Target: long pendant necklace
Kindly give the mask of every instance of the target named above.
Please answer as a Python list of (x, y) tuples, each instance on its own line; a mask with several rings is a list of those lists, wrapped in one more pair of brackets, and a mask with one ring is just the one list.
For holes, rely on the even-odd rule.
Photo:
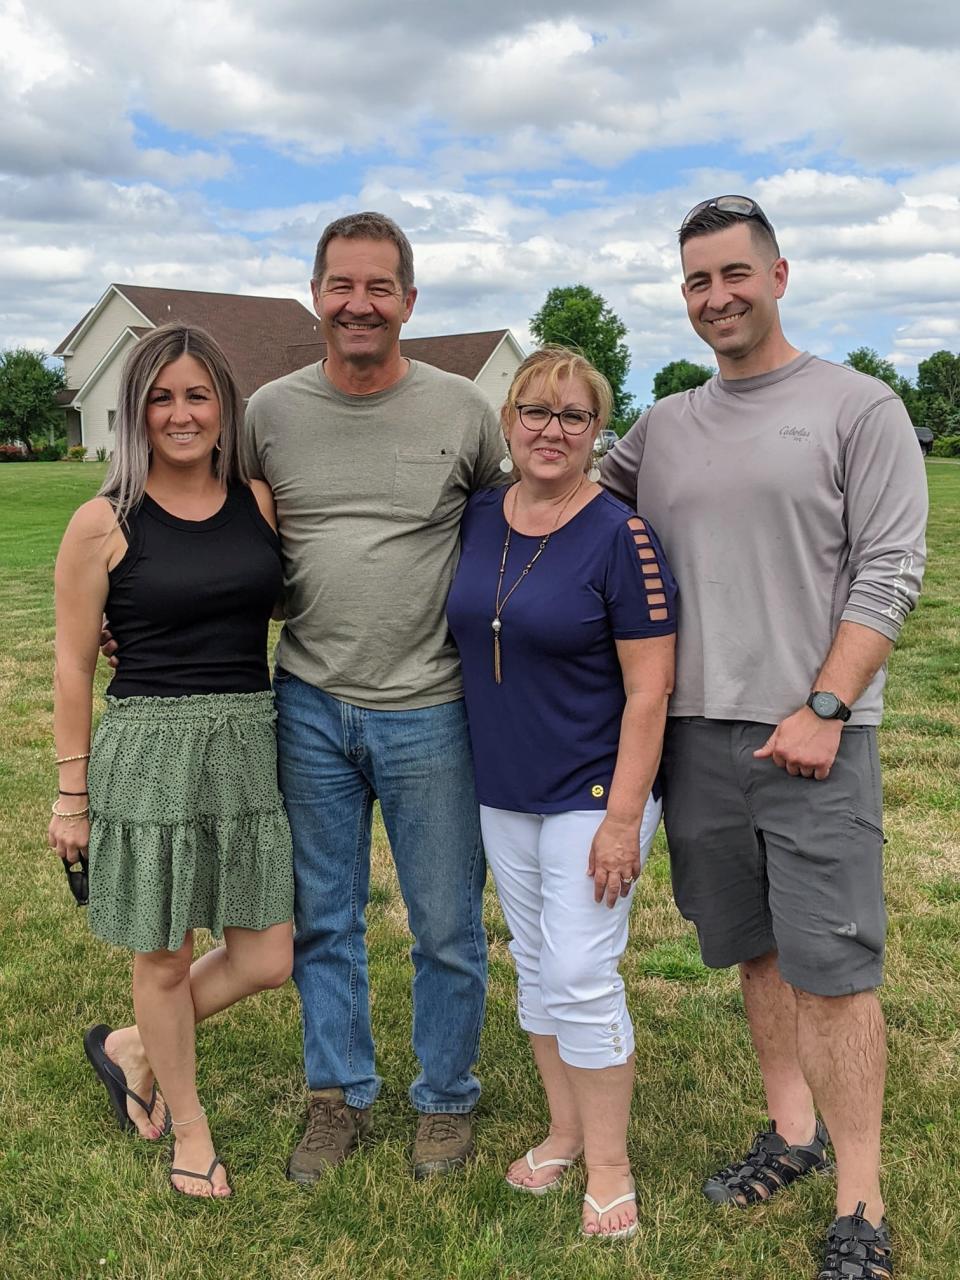
[[(582, 487), (583, 476), (560, 508), (551, 530), (541, 538), (537, 549), (507, 592), (501, 597), (503, 582), (511, 538), (512, 528), (509, 518), (506, 520), (507, 528), (499, 570), (495, 602), (495, 613), (491, 622), (494, 644), (494, 679), (497, 684), (502, 683), (501, 642), (501, 614), (508, 601), (543, 553), (552, 535), (556, 531), (565, 512)], [(515, 518), (517, 501), (515, 489), (514, 493), (513, 514)]]

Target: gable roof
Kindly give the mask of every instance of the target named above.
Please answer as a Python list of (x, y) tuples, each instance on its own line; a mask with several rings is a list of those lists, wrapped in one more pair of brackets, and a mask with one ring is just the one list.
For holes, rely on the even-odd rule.
[(213, 293), (125, 285), (115, 287), (156, 326), (178, 321), (207, 329), (221, 346), (233, 370), (242, 396), (247, 399), (260, 386), (278, 376), (276, 351), (291, 344), (310, 341), (319, 333), (319, 324), (315, 316), (296, 299)]
[[(263, 384), (325, 358), (327, 345), (320, 337), (320, 325), (313, 313), (295, 299), (207, 292), (113, 283), (59, 345), (53, 355), (69, 355), (83, 337), (84, 330), (94, 321), (115, 293), (121, 295), (148, 323), (144, 326), (126, 324), (123, 329), (139, 338), (153, 326), (176, 321), (205, 328), (218, 341), (230, 363), (245, 400)], [(505, 339), (517, 346), (508, 329), (400, 340), (402, 355), (466, 377), (473, 382)]]
[[(224, 350), (236, 377), (242, 395), (247, 398), (260, 386), (287, 370), (277, 368), (277, 349), (284, 350), (288, 345), (313, 341), (320, 330), (318, 322), (311, 312), (295, 299), (181, 290), (115, 283), (110, 285), (99, 302), (68, 335), (53, 354), (67, 353), (84, 327), (100, 310), (112, 293), (119, 293), (153, 326), (176, 322), (198, 326), (210, 332)], [(149, 330), (149, 325), (133, 330), (140, 336)]]
[[(474, 381), (509, 332), (507, 328), (473, 333), (404, 339), (400, 340), (401, 355), (465, 377)], [(288, 366), (283, 372), (291, 372), (322, 360), (326, 354), (326, 343), (321, 340), (288, 346), (287, 351)]]

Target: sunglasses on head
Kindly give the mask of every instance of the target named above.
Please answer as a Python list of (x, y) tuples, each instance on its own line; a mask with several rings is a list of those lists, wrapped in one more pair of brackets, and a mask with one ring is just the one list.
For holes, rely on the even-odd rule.
[(711, 198), (700, 202), (691, 209), (684, 218), (680, 230), (683, 231), (695, 216), (704, 211), (711, 208), (749, 218), (755, 218), (764, 226), (776, 243), (776, 235), (772, 225), (757, 202), (746, 196), (731, 194)]

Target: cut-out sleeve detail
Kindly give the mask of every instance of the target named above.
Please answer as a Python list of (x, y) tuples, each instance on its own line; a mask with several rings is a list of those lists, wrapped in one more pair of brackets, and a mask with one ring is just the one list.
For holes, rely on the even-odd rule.
[(676, 594), (676, 586), (655, 531), (641, 518), (634, 515), (626, 518), (615, 540), (607, 570), (605, 598), (615, 637), (621, 639), (670, 634), (675, 630), (674, 602)]

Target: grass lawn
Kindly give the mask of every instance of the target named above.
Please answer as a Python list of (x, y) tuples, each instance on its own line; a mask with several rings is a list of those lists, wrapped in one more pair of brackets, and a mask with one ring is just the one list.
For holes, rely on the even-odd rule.
[[(0, 1277), (242, 1278), (267, 1277), (367, 1280), (604, 1280), (783, 1280), (815, 1276), (822, 1233), (832, 1215), (832, 1182), (810, 1179), (765, 1209), (717, 1211), (699, 1195), (702, 1177), (746, 1146), (763, 1119), (760, 1085), (733, 975), (703, 969), (691, 933), (672, 907), (666, 856), (660, 844), (639, 887), (625, 972), (637, 1035), (637, 1082), (630, 1147), (638, 1182), (640, 1236), (625, 1246), (582, 1242), (578, 1236), (579, 1174), (558, 1194), (540, 1199), (511, 1192), (501, 1178), (506, 1163), (539, 1139), (545, 1117), (530, 1060), (514, 1018), (514, 981), (504, 925), (491, 895), (486, 909), (491, 946), (489, 1006), (479, 1069), (485, 1088), (478, 1112), (479, 1159), (462, 1177), (414, 1185), (407, 1164), (414, 1119), (405, 1094), (411, 1075), (408, 935), (382, 829), (378, 831), (369, 935), (374, 1018), (384, 1090), (376, 1110), (376, 1142), (310, 1192), (284, 1181), (285, 1158), (299, 1136), (304, 1100), (297, 998), (293, 986), (257, 997), (201, 1027), (198, 1036), (200, 1089), (236, 1194), (226, 1203), (193, 1203), (167, 1189), (168, 1149), (121, 1136), (82, 1053), (81, 1036), (92, 1022), (124, 1023), (130, 1019), (129, 958), (93, 939), (43, 838), (56, 775), (51, 763), (52, 566), (59, 537), (73, 508), (96, 490), (103, 468), (95, 465), (0, 465), (0, 674), (2, 875), (0, 883)], [(884, 1157), (885, 1189), (896, 1240), (898, 1278), (942, 1280), (960, 1276), (960, 816), (960, 467), (932, 460), (927, 466), (932, 498), (931, 557), (924, 596), (891, 662), (887, 718), (881, 742), (886, 774), (888, 903), (891, 921), (884, 1003), (891, 1033)]]

